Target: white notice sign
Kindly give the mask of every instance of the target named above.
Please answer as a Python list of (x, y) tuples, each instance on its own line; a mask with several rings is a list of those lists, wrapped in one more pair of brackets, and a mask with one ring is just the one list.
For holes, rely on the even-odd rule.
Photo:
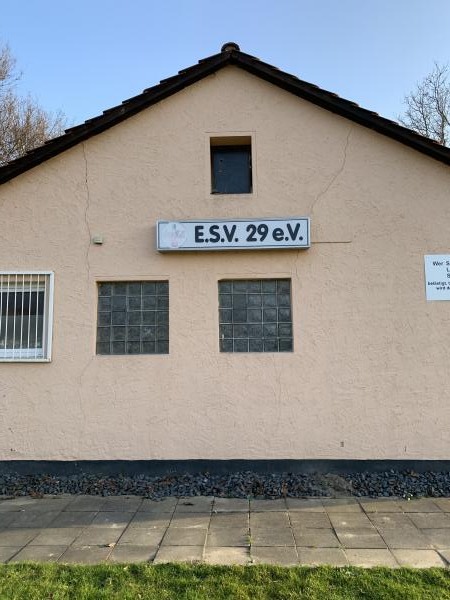
[(169, 251), (231, 250), (308, 248), (310, 245), (309, 218), (303, 217), (299, 218), (278, 219), (218, 220), (184, 221), (157, 221), (157, 249), (162, 252)]
[(425, 255), (425, 275), (426, 297), (427, 301), (442, 300), (450, 300), (450, 255)]

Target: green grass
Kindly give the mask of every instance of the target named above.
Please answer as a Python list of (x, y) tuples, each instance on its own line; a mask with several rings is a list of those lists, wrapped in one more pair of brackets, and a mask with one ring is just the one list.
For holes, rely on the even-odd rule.
[(146, 564), (126, 565), (101, 565), (91, 566), (23, 563), (23, 564), (0, 565), (0, 600), (18, 599), (41, 600), (133, 599), (158, 600), (174, 599), (179, 600), (285, 600), (290, 599), (327, 600), (344, 599), (433, 600), (450, 599), (450, 572), (443, 569), (391, 569), (381, 568), (369, 569), (320, 567), (316, 568), (300, 567), (287, 568), (271, 566), (230, 567), (220, 566), (170, 564), (154, 566)]
[(196, 600), (283, 600), (299, 598), (311, 600), (359, 599), (370, 600), (433, 600), (450, 599), (450, 572), (443, 569), (368, 569), (321, 567), (316, 568), (302, 567), (287, 568), (263, 565), (244, 567), (169, 564), (165, 565), (99, 565), (93, 566), (21, 563), (0, 566), (0, 599), (55, 600), (119, 599)]

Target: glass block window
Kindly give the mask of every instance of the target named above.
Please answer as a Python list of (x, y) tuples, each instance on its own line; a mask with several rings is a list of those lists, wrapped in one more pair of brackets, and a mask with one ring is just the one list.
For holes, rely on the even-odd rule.
[(292, 320), (291, 309), (291, 284), (289, 279), (264, 279), (260, 280), (225, 280), (219, 282), (219, 328), (220, 348), (221, 352), (289, 352), (293, 350)]
[(111, 282), (98, 284), (97, 354), (112, 354), (116, 355), (131, 354), (165, 354), (169, 352), (169, 286), (167, 281), (134, 281), (132, 282)]

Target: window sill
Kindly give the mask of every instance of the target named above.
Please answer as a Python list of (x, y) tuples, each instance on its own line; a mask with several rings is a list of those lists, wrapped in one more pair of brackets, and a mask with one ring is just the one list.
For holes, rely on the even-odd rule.
[(6, 358), (0, 357), (0, 363), (50, 363), (52, 359), (48, 358)]
[(217, 198), (217, 197), (221, 198), (234, 199), (250, 198), (255, 197), (255, 193), (253, 192), (233, 193), (211, 192), (210, 193), (210, 197)]

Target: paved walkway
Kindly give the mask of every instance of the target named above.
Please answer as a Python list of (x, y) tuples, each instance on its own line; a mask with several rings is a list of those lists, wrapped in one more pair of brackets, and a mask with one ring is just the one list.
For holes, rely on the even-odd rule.
[(157, 502), (132, 496), (102, 497), (66, 495), (35, 499), (27, 497), (0, 500), (0, 562), (33, 561), (56, 561), (64, 563), (134, 562), (203, 561), (210, 564), (244, 564), (267, 563), (285, 565), (315, 565), (319, 564), (398, 567), (405, 565), (419, 567), (450, 566), (450, 498), (440, 499), (392, 500), (320, 499), (244, 500), (202, 497), (180, 499), (172, 498)]

